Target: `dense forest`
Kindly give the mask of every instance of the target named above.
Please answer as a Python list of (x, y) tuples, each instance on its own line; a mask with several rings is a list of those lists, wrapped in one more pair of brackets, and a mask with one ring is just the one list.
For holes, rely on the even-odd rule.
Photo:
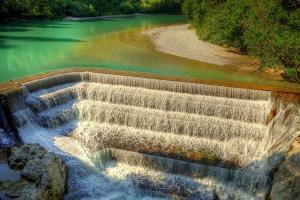
[(144, 13), (181, 13), (182, 0), (0, 0), (0, 15), (1, 19), (14, 18), (30, 18), (34, 17), (45, 18), (53, 18), (67, 16), (95, 16), (117, 14)]
[(300, 0), (185, 0), (183, 6), (183, 11), (187, 16), (193, 26), (197, 28), (197, 33), (201, 39), (210, 41), (217, 44), (234, 47), (246, 53), (260, 58), (264, 67), (283, 67), (285, 77), (293, 81), (300, 81)]

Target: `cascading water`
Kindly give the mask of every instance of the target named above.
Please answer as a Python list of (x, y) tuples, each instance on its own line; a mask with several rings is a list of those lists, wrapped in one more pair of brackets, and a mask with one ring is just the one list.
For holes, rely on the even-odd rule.
[[(26, 143), (39, 143), (51, 151), (58, 153), (66, 162), (69, 168), (69, 191), (65, 199), (138, 199), (216, 199), (265, 199), (270, 185), (269, 173), (283, 157), (296, 133), (296, 129), (282, 125), (285, 121), (282, 116), (291, 111), (282, 110), (268, 125), (268, 116), (271, 106), (271, 92), (159, 80), (84, 72), (80, 72), (54, 76), (24, 84), (22, 90), (6, 95), (11, 99), (10, 108), (21, 138)], [(292, 124), (300, 119), (294, 118)]]

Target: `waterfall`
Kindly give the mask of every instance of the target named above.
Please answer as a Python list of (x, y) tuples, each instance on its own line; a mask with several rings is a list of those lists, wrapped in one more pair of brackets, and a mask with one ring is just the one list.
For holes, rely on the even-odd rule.
[(71, 199), (78, 196), (87, 199), (115, 198), (124, 199), (172, 199), (178, 197), (185, 199), (259, 199), (265, 198), (270, 186), (269, 174), (283, 157), (297, 133), (295, 125), (299, 120), (299, 115), (293, 104), (281, 110), (269, 124), (268, 116), (272, 106), (271, 92), (227, 87), (125, 76), (84, 72), (74, 72), (50, 77), (25, 83), (21, 90), (7, 95), (11, 100), (9, 106), (13, 114), (14, 123), (18, 128), (20, 135), (24, 142), (39, 142), (48, 149), (61, 155), (65, 160), (70, 170), (69, 191), (65, 199)]

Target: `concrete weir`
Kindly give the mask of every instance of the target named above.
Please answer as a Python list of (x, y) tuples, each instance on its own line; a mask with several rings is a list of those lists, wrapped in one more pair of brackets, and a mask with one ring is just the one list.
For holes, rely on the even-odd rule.
[(171, 199), (176, 196), (185, 199), (265, 199), (270, 191), (272, 171), (280, 164), (294, 139), (298, 136), (299, 108), (297, 104), (284, 102), (267, 91), (217, 86), (166, 80), (87, 72), (72, 72), (23, 83), (21, 89), (5, 93), (4, 98), (7, 103), (12, 120), (23, 143), (39, 143), (50, 151), (57, 153), (64, 159), (69, 169), (69, 190), (64, 199), (79, 197), (83, 199)]

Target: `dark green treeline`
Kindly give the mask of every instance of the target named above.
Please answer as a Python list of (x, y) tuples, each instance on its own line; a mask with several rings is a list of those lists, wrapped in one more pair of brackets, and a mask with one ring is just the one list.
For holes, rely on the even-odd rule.
[(182, 0), (0, 0), (0, 15), (1, 19), (14, 18), (36, 17), (43, 18), (53, 18), (67, 16), (94, 16), (116, 14), (127, 14), (140, 12), (143, 13), (181, 13)]
[(300, 0), (185, 0), (183, 6), (183, 10), (189, 20), (197, 29), (198, 34), (201, 39), (210, 41), (214, 43), (237, 48), (246, 53), (260, 58), (264, 67), (270, 67), (279, 66), (284, 67), (284, 76), (293, 81), (300, 81)]

